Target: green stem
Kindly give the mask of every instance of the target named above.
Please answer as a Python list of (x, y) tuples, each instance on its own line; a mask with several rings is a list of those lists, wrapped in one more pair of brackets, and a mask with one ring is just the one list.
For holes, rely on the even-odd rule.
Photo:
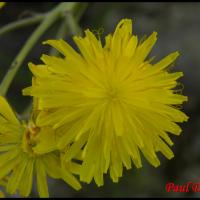
[(32, 25), (38, 23), (44, 19), (45, 18), (45, 14), (38, 14), (38, 15), (24, 19), (16, 21), (4, 26), (5, 27), (0, 28), (0, 36), (5, 34), (9, 32), (17, 29), (23, 27), (30, 25)]
[(88, 6), (88, 3), (83, 3), (79, 4), (76, 8), (76, 11), (75, 9), (73, 13), (76, 20), (79, 21), (84, 13)]
[(33, 102), (31, 101), (26, 107), (20, 115), (21, 119), (24, 119), (22, 120), (29, 118), (30, 115), (31, 117), (31, 113), (33, 109)]
[(0, 94), (4, 96), (6, 95), (7, 91), (9, 88), (11, 83), (19, 69), (23, 62), (26, 57), (35, 44), (43, 34), (58, 18), (62, 16), (62, 13), (67, 12), (71, 12), (77, 5), (77, 3), (69, 3), (63, 2), (65, 3), (60, 3), (58, 6), (48, 13), (42, 22), (38, 27), (32, 34), (23, 47), (12, 63), (0, 86)]
[(82, 35), (82, 30), (79, 25), (76, 19), (74, 18), (73, 13), (69, 12), (67, 12), (66, 15), (65, 19), (68, 26), (70, 30), (72, 35)]

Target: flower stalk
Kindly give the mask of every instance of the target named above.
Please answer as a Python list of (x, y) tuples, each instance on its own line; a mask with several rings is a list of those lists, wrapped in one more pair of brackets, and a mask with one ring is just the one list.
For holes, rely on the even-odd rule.
[(68, 13), (70, 13), (74, 11), (79, 3), (70, 2), (64, 2), (57, 5), (54, 9), (46, 14), (42, 22), (41, 23), (32, 34), (29, 38), (12, 63), (0, 86), (0, 95), (5, 96), (14, 78), (20, 67), (23, 63), (25, 59), (28, 54), (32, 49), (41, 36), (60, 18), (64, 16), (62, 15), (67, 12)]
[(0, 29), (0, 36), (5, 35), (7, 33), (17, 29), (31, 25), (37, 24), (38, 23), (42, 21), (46, 16), (46, 14), (37, 14), (37, 15), (30, 17), (29, 17), (25, 19), (18, 20), (7, 25), (6, 25)]

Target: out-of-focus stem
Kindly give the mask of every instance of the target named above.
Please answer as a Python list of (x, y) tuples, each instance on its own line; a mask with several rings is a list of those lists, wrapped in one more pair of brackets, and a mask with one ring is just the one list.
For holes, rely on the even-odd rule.
[(72, 35), (82, 35), (82, 31), (76, 19), (74, 18), (72, 13), (71, 12), (67, 12), (69, 13), (66, 13), (66, 17), (65, 18), (67, 25), (68, 26), (70, 31)]
[(23, 62), (26, 57), (30, 51), (39, 39), (43, 34), (57, 19), (61, 17), (63, 13), (67, 12), (71, 12), (77, 5), (78, 3), (71, 2), (69, 3), (64, 2), (59, 4), (53, 10), (49, 12), (41, 23), (32, 34), (27, 41), (19, 53), (15, 58), (10, 67), (2, 82), (0, 86), (0, 95), (1, 95), (5, 96), (10, 85), (15, 76)]
[(0, 36), (12, 31), (20, 28), (23, 27), (39, 23), (40, 22), (44, 19), (46, 15), (44, 14), (39, 14), (35, 15), (35, 16), (20, 20), (18, 20), (9, 24), (4, 26), (5, 27), (0, 28)]

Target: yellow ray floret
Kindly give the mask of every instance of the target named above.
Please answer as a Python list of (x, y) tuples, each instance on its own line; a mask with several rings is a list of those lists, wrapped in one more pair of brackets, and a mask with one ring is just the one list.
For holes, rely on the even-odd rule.
[[(40, 197), (47, 197), (49, 196), (47, 180), (47, 176), (57, 179), (62, 178), (75, 189), (80, 189), (80, 185), (78, 181), (72, 175), (70, 170), (62, 167), (60, 153), (56, 150), (55, 145), (52, 140), (53, 130), (47, 127), (37, 128), (31, 120), (28, 124), (20, 122), (5, 99), (0, 95), (0, 180), (7, 176), (7, 181), (5, 185), (8, 193), (13, 194), (19, 191), (20, 195), (26, 197), (29, 195), (32, 189), (32, 184), (34, 175), (36, 175), (37, 185), (38, 191)], [(40, 140), (43, 139), (42, 141), (37, 141), (38, 134), (41, 135)], [(68, 179), (62, 177), (66, 177), (67, 175)], [(46, 137), (44, 140), (44, 135)]]
[(59, 138), (57, 142), (58, 148), (61, 149), (70, 144), (70, 148), (66, 151), (65, 155), (66, 161), (81, 153), (83, 161), (80, 174), (80, 179), (88, 183), (94, 178), (98, 186), (103, 185), (103, 174), (109, 170), (111, 178), (115, 183), (122, 175), (124, 166), (129, 170), (132, 166), (132, 162), (138, 168), (142, 167), (141, 158), (141, 152), (151, 164), (156, 167), (161, 164), (155, 152), (159, 151), (170, 160), (174, 156), (169, 146), (174, 145), (168, 134), (180, 135), (181, 129), (176, 123), (187, 121), (188, 117), (176, 107), (186, 101), (187, 97), (177, 93), (175, 89), (177, 85), (177, 79), (183, 76), (182, 72), (169, 73), (168, 67), (176, 60), (180, 53), (175, 52), (167, 56), (157, 63), (152, 64), (147, 58), (153, 47), (157, 39), (157, 33), (153, 32), (147, 39), (142, 42), (138, 42), (137, 36), (132, 34), (132, 21), (129, 19), (124, 19), (119, 22), (114, 33), (105, 37), (105, 46), (94, 35), (89, 29), (85, 30), (85, 37), (80, 37), (74, 36), (74, 40), (80, 52), (76, 52), (69, 44), (62, 40), (49, 40), (45, 42), (58, 50), (65, 58), (44, 55), (40, 58), (44, 63), (40, 65), (28, 64), (34, 76), (36, 84), (23, 90), (24, 95), (30, 95), (38, 98), (38, 104), (41, 111), (36, 121), (38, 126), (53, 126)]

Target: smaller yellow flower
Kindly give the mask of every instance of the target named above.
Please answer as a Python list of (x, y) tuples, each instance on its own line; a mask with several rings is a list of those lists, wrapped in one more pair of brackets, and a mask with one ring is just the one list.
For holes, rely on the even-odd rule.
[[(36, 127), (34, 123), (34, 118), (36, 115), (34, 111), (32, 117), (33, 119), (28, 122), (30, 123), (21, 122), (17, 119), (11, 108), (7, 102), (4, 98), (0, 96), (0, 180), (1, 180), (8, 175), (8, 180), (6, 185), (7, 193), (14, 194), (18, 190), (20, 195), (26, 197), (30, 194), (32, 188), (32, 184), (34, 175), (36, 175), (37, 185), (38, 192), (40, 197), (48, 197), (49, 195), (47, 181), (47, 175), (52, 178), (61, 179), (61, 178), (75, 189), (77, 190), (81, 188), (80, 184), (72, 174), (70, 169), (64, 168), (62, 166), (60, 152), (55, 150), (55, 146), (53, 140), (54, 133), (51, 128), (47, 127)], [(40, 141), (38, 135), (41, 135), (42, 141)], [(45, 152), (41, 147), (43, 144), (45, 148)], [(48, 142), (49, 148), (46, 147)], [(38, 152), (38, 145), (40, 150)]]

